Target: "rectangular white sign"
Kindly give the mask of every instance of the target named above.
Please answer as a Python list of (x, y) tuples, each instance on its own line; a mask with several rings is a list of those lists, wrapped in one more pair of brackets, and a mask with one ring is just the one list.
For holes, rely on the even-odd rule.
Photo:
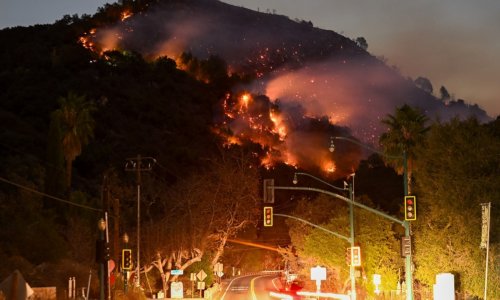
[(175, 269), (173, 270), (171, 270), (170, 273), (172, 275), (183, 275), (183, 270), (179, 270)]

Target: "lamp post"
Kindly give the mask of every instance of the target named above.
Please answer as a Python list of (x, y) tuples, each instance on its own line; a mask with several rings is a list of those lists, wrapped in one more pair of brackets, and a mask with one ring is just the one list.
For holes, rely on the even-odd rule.
[[(349, 190), (349, 214), (350, 234), (349, 241), (351, 249), (355, 246), (354, 243), (354, 208), (353, 204), (354, 200), (354, 179), (355, 173), (351, 174), (353, 179), (352, 184), (347, 185), (344, 181), (344, 188), (341, 188), (334, 186), (327, 182), (314, 176), (307, 173), (299, 172), (294, 173), (293, 185), (298, 183), (298, 176), (300, 175), (309, 177), (326, 185), (332, 188), (340, 191), (344, 191)], [(351, 261), (349, 265), (350, 268), (349, 273), (350, 273), (351, 291), (351, 300), (356, 300), (355, 268), (354, 265)]]
[(99, 272), (100, 292), (100, 300), (104, 300), (105, 298), (105, 271), (106, 273), (104, 261), (105, 234), (106, 224), (104, 219), (101, 218), (98, 222), (99, 236), (99, 240), (97, 244), (98, 250), (97, 248), (97, 253), (99, 253), (98, 257), (97, 258), (99, 261)]
[[(403, 158), (403, 172), (404, 196), (408, 196), (408, 171), (407, 154), (404, 150), (401, 156), (393, 156), (385, 154), (369, 146), (352, 139), (345, 137), (340, 137), (336, 136), (330, 138), (330, 152), (334, 152), (335, 149), (334, 140), (345, 140), (358, 145), (364, 148), (389, 158)], [(405, 268), (406, 294), (406, 300), (413, 300), (413, 283), (411, 267), (412, 263), (411, 252), (405, 258)], [(402, 224), (405, 230), (405, 237), (410, 238), (410, 223), (406, 220), (402, 222)]]

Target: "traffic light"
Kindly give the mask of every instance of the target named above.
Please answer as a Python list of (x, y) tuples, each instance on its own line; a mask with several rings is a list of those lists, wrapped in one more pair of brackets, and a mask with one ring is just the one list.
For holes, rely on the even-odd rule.
[(131, 270), (132, 268), (132, 250), (130, 249), (123, 249), (122, 252), (122, 269), (125, 270)]
[(346, 249), (346, 263), (349, 267), (351, 265), (352, 259), (352, 255), (351, 257), (352, 251), (350, 247)]
[(405, 196), (404, 211), (405, 209), (405, 220), (408, 221), (412, 221), (416, 220), (416, 197), (414, 196)]
[(110, 250), (110, 246), (108, 242), (105, 242), (104, 245), (104, 261), (106, 262), (110, 260), (111, 251)]
[(351, 248), (351, 253), (352, 265), (356, 267), (359, 266), (361, 266), (361, 253), (359, 245)]
[(109, 243), (108, 243), (104, 240), (97, 240), (96, 243), (96, 262), (98, 263), (102, 263), (107, 262), (110, 258), (110, 248)]
[(411, 255), (411, 239), (408, 235), (408, 237), (404, 236), (401, 240), (401, 251), (402, 257), (405, 257)]
[(267, 206), (265, 207), (264, 208), (264, 227), (272, 227), (273, 225), (273, 207)]

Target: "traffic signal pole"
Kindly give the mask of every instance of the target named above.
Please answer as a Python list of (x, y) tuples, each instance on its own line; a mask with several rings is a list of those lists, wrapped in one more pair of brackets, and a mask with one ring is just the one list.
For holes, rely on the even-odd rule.
[[(345, 140), (360, 146), (373, 152), (389, 158), (398, 159), (403, 159), (403, 173), (404, 195), (405, 197), (409, 195), (408, 158), (406, 151), (407, 150), (403, 150), (402, 156), (388, 155), (377, 150), (356, 140), (346, 137), (342, 137), (336, 136), (331, 138), (330, 151), (333, 152), (335, 148), (333, 140)], [(413, 300), (413, 289), (412, 266), (412, 258), (411, 253), (405, 257), (405, 271), (406, 293), (406, 300)], [(401, 221), (390, 216), (375, 210), (372, 211), (372, 212), (387, 218), (400, 224), (405, 228), (405, 237), (410, 239), (411, 233), (411, 224), (407, 220)]]
[[(385, 218), (390, 220), (401, 225), (405, 228), (405, 236), (410, 237), (410, 226), (409, 222), (400, 220), (381, 211), (372, 208), (365, 205), (361, 203), (352, 201), (348, 198), (338, 194), (325, 190), (317, 188), (309, 187), (280, 186), (267, 186), (266, 189), (283, 190), (288, 190), (305, 191), (316, 192), (328, 195), (346, 202), (360, 208), (368, 211)], [(413, 300), (412, 284), (411, 263), (411, 254), (406, 256), (405, 265), (405, 273), (407, 291), (406, 292), (406, 300)], [(346, 239), (349, 241), (352, 239), (348, 238)], [(278, 213), (273, 215), (279, 215)]]
[[(406, 293), (406, 300), (413, 300), (413, 289), (412, 266), (412, 256), (411, 251), (405, 258), (405, 271)], [(408, 196), (408, 186), (409, 182), (408, 175), (408, 168), (407, 155), (406, 151), (403, 151), (403, 165), (404, 187), (404, 197)], [(410, 222), (404, 221), (403, 225), (405, 229), (405, 237), (409, 239), (411, 244), (411, 231)]]
[[(354, 189), (353, 185), (349, 185), (349, 199), (350, 197), (349, 208), (350, 230), (350, 237), (351, 255), (350, 270), (351, 292), (351, 300), (356, 300), (356, 294), (355, 269), (354, 263), (352, 261), (352, 250), (354, 247), (354, 208), (353, 204), (354, 200)], [(353, 181), (354, 183), (354, 179), (353, 177)]]

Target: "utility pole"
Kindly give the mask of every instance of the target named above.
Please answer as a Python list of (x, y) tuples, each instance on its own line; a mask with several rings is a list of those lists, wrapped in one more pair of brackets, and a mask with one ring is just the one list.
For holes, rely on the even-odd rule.
[(349, 205), (350, 230), (350, 243), (351, 249), (348, 251), (351, 251), (350, 273), (351, 289), (351, 300), (356, 300), (357, 298), (356, 286), (355, 275), (355, 267), (352, 258), (353, 253), (352, 252), (355, 245), (354, 240), (355, 236), (354, 227), (354, 205), (353, 205), (355, 197), (354, 185), (355, 179), (355, 172), (349, 176), (352, 176), (352, 184), (349, 184), (348, 188), (349, 190), (349, 196), (350, 200)]
[(120, 248), (119, 244), (120, 232), (120, 203), (118, 198), (114, 198), (112, 203), (113, 217), (113, 258), (115, 259), (115, 263), (120, 261)]
[(141, 172), (146, 171), (152, 171), (152, 164), (157, 162), (154, 158), (150, 157), (143, 157), (139, 154), (134, 158), (128, 158), (125, 167), (125, 171), (132, 171), (136, 172), (137, 194), (137, 253), (136, 268), (137, 286), (140, 287), (140, 194), (141, 176)]

